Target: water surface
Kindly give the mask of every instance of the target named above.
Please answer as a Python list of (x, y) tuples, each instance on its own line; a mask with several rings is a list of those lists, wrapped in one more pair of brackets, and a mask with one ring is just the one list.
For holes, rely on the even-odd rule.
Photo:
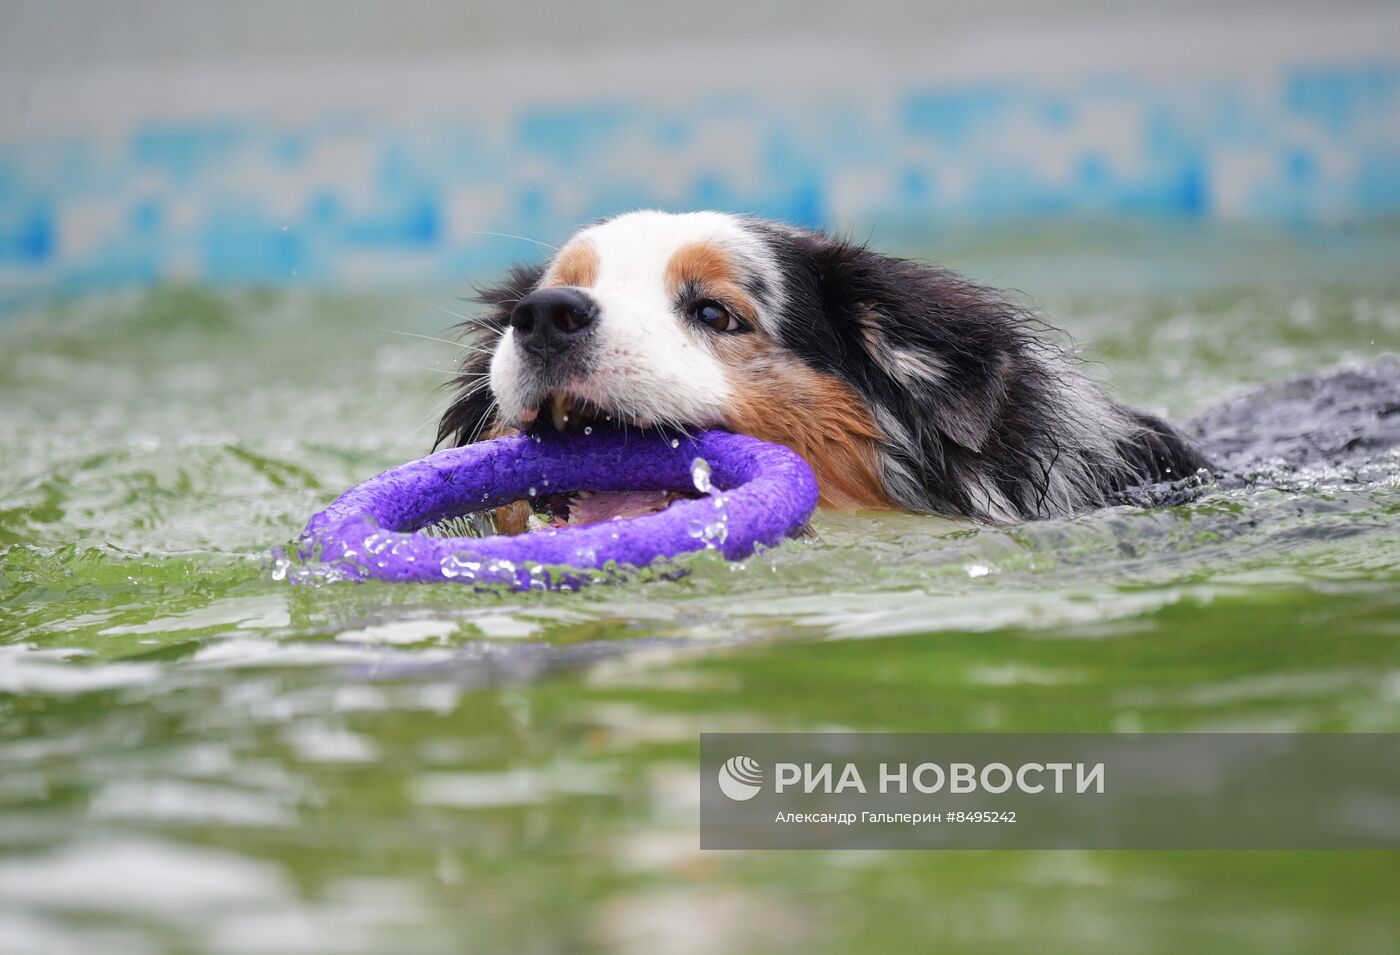
[[(57, 303), (0, 323), (0, 934), (5, 952), (435, 952), (1390, 951), (1400, 933), (1397, 854), (1196, 852), (700, 853), (697, 847), (697, 733), (730, 730), (1008, 731), (1173, 730), (1400, 731), (1400, 457), (1352, 468), (1279, 473), (1276, 487), (1216, 493), (1172, 510), (1118, 509), (1004, 530), (895, 514), (822, 515), (815, 536), (736, 566), (699, 556), (686, 577), (546, 596), (374, 584), (295, 589), (271, 578), (267, 554), (344, 487), (428, 449), (456, 349), (442, 337), (460, 290), (378, 295), (164, 288)], [(1147, 409), (1181, 417), (1256, 384), (1400, 350), (1400, 234), (1391, 229), (1321, 235), (1103, 227), (910, 242), (986, 280), (1021, 289), (1076, 338), (1096, 377)]]

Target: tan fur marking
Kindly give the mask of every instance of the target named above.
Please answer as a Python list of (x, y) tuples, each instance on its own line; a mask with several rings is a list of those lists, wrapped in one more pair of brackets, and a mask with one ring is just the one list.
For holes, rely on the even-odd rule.
[(584, 288), (590, 288), (596, 283), (599, 266), (599, 257), (596, 247), (590, 240), (580, 239), (569, 244), (559, 253), (551, 264), (541, 283), (542, 286), (568, 286)]
[(760, 352), (730, 369), (733, 398), (727, 422), (737, 431), (786, 446), (800, 454), (812, 466), (821, 488), (820, 505), (841, 510), (896, 508), (886, 494), (879, 476), (877, 445), (884, 438), (861, 399), (839, 379), (813, 370), (794, 359)]
[(509, 536), (516, 536), (525, 533), (528, 520), (532, 513), (532, 509), (528, 502), (522, 501), (516, 501), (496, 509), (495, 513), (496, 529), (498, 534)]
[(686, 285), (693, 284), (699, 287), (701, 295), (714, 298), (730, 308), (741, 318), (752, 324), (756, 321), (757, 313), (754, 303), (740, 283), (730, 255), (722, 248), (706, 242), (694, 242), (682, 246), (674, 252), (668, 262), (665, 273), (665, 285), (668, 295), (675, 299)]

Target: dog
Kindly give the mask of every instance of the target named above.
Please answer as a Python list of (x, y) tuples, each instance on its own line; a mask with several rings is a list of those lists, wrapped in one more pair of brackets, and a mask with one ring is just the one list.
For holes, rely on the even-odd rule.
[[(838, 509), (894, 509), (1002, 524), (1073, 515), (1112, 504), (1143, 501), (1147, 489), (1188, 485), (1209, 475), (1212, 464), (1203, 448), (1164, 420), (1121, 404), (1082, 372), (1039, 320), (995, 291), (939, 267), (878, 253), (861, 244), (783, 224), (725, 213), (637, 211), (601, 221), (574, 234), (544, 266), (518, 267), (478, 296), (485, 313), (464, 326), (469, 351), (455, 383), (457, 395), (441, 419), (436, 444), (458, 445), (516, 430), (608, 426), (732, 430), (789, 447), (807, 459), (819, 481), (822, 507)], [(550, 501), (553, 524), (577, 524), (659, 510), (670, 501), (665, 495), (607, 500), (586, 493)], [(530, 508), (498, 516), (499, 530), (520, 531)]]

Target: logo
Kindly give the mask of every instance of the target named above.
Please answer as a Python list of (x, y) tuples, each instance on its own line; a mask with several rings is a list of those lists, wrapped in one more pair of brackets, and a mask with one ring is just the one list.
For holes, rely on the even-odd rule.
[(721, 790), (725, 796), (734, 801), (745, 801), (752, 798), (760, 792), (763, 781), (763, 772), (759, 763), (747, 756), (733, 756), (720, 767), (718, 774), (718, 782)]

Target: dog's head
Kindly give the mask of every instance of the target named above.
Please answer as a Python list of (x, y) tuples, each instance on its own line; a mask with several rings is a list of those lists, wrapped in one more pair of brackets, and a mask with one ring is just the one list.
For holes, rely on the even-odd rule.
[[(1084, 379), (1047, 373), (1055, 359), (1028, 333), (1023, 315), (994, 294), (941, 269), (881, 255), (841, 240), (768, 222), (712, 212), (674, 214), (646, 211), (618, 216), (577, 232), (543, 267), (516, 269), (505, 283), (482, 294), (489, 311), (473, 327), (479, 331), (459, 382), (462, 392), (441, 421), (438, 440), (462, 443), (511, 429), (588, 427), (593, 420), (625, 425), (731, 429), (792, 447), (813, 465), (827, 506), (935, 510), (1005, 521), (1038, 512), (1049, 494), (1061, 493), (1048, 475), (1060, 450), (1028, 446), (1050, 427), (1071, 441), (1106, 442), (1090, 433), (1111, 408), (1096, 391), (1067, 395)], [(1044, 463), (1038, 494), (1007, 466), (1017, 454)], [(1073, 399), (1080, 422), (1053, 421)]]
[(645, 212), (623, 216), (580, 231), (561, 248), (528, 293), (514, 303), (490, 364), (490, 383), (503, 422), (524, 428), (543, 415), (557, 427), (577, 426), (581, 416), (606, 414), (638, 425), (727, 426), (745, 399), (747, 365), (777, 339), (783, 284), (777, 260), (758, 234), (738, 220), (714, 212), (679, 215)]

